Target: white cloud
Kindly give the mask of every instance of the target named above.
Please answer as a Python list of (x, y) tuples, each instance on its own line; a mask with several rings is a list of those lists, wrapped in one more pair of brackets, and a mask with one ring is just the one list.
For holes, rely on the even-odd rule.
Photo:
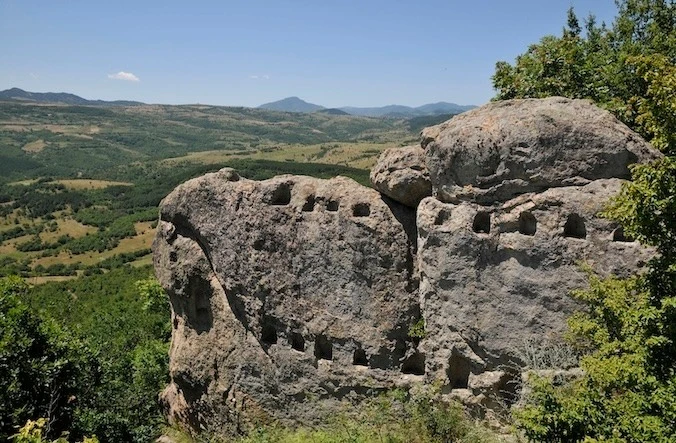
[(250, 75), (249, 78), (252, 79), (266, 79), (264, 80), (270, 79), (270, 76), (266, 74), (264, 75)]
[(31, 72), (30, 74), (29, 72), (29, 76), (34, 79), (38, 79), (39, 77), (39, 75)]
[(108, 78), (111, 79), (129, 81), (135, 82), (139, 82), (140, 80), (137, 76), (132, 73), (124, 72), (125, 71), (121, 71), (115, 74), (108, 74)]

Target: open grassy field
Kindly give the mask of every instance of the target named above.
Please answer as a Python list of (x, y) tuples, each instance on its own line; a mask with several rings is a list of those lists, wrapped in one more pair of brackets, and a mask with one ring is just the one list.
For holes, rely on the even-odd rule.
[(247, 159), (281, 161), (304, 163), (314, 162), (343, 165), (361, 169), (370, 169), (373, 165), (382, 151), (389, 148), (402, 145), (394, 142), (376, 143), (362, 142), (356, 143), (342, 142), (325, 143), (310, 145), (300, 145), (296, 144), (271, 146), (266, 148), (240, 151), (202, 151), (192, 152), (180, 157), (176, 157), (164, 160), (163, 163), (167, 165), (174, 165), (181, 162), (190, 162), (204, 164), (221, 164), (233, 159)]
[(280, 112), (258, 109), (192, 105), (177, 106), (157, 105), (106, 107), (54, 105), (0, 102), (0, 276), (17, 273), (41, 282), (108, 270), (126, 263), (141, 267), (151, 263), (149, 250), (154, 234), (154, 222), (160, 200), (177, 185), (193, 177), (228, 166), (237, 168), (244, 177), (262, 179), (286, 173), (327, 177), (344, 174), (368, 186), (368, 171), (383, 150), (416, 142), (421, 125), (439, 123), (429, 119), (387, 119)]
[(53, 183), (58, 183), (63, 185), (68, 189), (78, 190), (87, 189), (98, 189), (105, 188), (111, 186), (133, 186), (133, 183), (107, 180), (83, 179), (61, 179), (59, 180), (54, 180)]

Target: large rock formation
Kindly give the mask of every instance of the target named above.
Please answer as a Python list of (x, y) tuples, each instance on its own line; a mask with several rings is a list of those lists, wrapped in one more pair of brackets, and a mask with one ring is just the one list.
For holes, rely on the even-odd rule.
[(189, 181), (179, 187), (162, 202), (160, 223), (154, 247), (157, 276), (169, 293), (174, 313), (170, 373), (172, 382), (166, 393), (172, 416), (196, 429), (205, 428), (233, 431), (266, 416), (314, 423), (339, 406), (339, 400), (394, 387), (407, 378), (406, 373), (423, 373), (413, 343), (407, 336), (408, 327), (420, 317), (414, 256), (414, 212), (347, 178), (322, 180), (306, 177), (283, 176), (261, 182), (242, 179), (231, 169)]
[(526, 192), (539, 192), (551, 187), (582, 185), (601, 178), (630, 178), (628, 164), (656, 157), (657, 153), (642, 139), (608, 112), (600, 109), (587, 100), (574, 100), (558, 97), (544, 99), (510, 100), (491, 103), (459, 115), (440, 125), (424, 129), (422, 133), (422, 144), (425, 149), (426, 161), (435, 195), (442, 201), (451, 202), (467, 200), (488, 204), (497, 199), (504, 200)]
[[(171, 297), (173, 329), (170, 366), (171, 383), (163, 395), (170, 417), (191, 429), (233, 433), (271, 419), (292, 423), (316, 423), (343, 408), (344, 402), (355, 402), (384, 390), (424, 382), (441, 384), (443, 391), (490, 406), (490, 393), (499, 394), (517, 375), (504, 368), (521, 364), (519, 348), (525, 340), (546, 341), (563, 333), (566, 317), (578, 307), (569, 292), (587, 284), (579, 263), (587, 262), (596, 272), (624, 275), (637, 271), (651, 252), (625, 238), (614, 224), (597, 216), (606, 200), (618, 191), (630, 163), (658, 157), (655, 150), (608, 114), (584, 102), (557, 98), (491, 104), (423, 132), (422, 148), (408, 148), (383, 154), (371, 177), (377, 188), (397, 201), (345, 178), (325, 180), (287, 175), (260, 182), (242, 179), (230, 168), (182, 184), (162, 202), (154, 253), (156, 274)], [(409, 337), (409, 330), (422, 317), (425, 322), (425, 338)], [(434, 197), (421, 198), (428, 194), (425, 167), (429, 168)]]

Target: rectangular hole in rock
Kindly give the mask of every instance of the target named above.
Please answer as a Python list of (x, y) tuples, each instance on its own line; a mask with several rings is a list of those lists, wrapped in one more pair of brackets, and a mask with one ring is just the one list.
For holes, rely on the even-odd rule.
[(454, 351), (449, 361), (449, 366), (447, 375), (452, 389), (465, 389), (468, 387), (469, 377), (471, 370), (470, 361), (466, 358), (455, 351)]
[(359, 203), (353, 206), (353, 216), (358, 217), (366, 217), (370, 215), (370, 205), (367, 203)]
[(314, 195), (309, 195), (306, 199), (306, 200), (302, 208), (303, 213), (304, 212), (312, 212), (314, 209), (316, 201)]
[(425, 374), (425, 355), (421, 353), (417, 352), (405, 359), (402, 365), (402, 369), (401, 369), (404, 374), (423, 375)]
[(334, 212), (338, 211), (339, 207), (339, 202), (335, 200), (329, 200), (326, 205), (327, 212), (328, 211)]
[(368, 366), (368, 360), (366, 354), (366, 353), (363, 349), (359, 348), (354, 351), (353, 358), (353, 365), (362, 366)]
[(281, 183), (271, 194), (269, 197), (269, 203), (272, 205), (279, 205), (281, 206), (289, 204), (291, 199), (291, 185), (287, 183)]
[(261, 335), (261, 341), (266, 344), (270, 345), (271, 344), (277, 344), (277, 332), (275, 327), (271, 322), (266, 321), (263, 325)]
[(526, 211), (520, 214), (519, 219), (519, 232), (522, 234), (532, 236), (536, 234), (537, 228), (537, 221), (535, 217), (530, 212)]
[(314, 353), (316, 358), (320, 360), (332, 360), (332, 343), (325, 335), (320, 335), (316, 337), (315, 342)]
[(305, 350), (305, 340), (301, 334), (295, 332), (290, 334), (290, 343), (293, 349), (297, 351), (304, 352)]
[(490, 227), (491, 223), (490, 214), (486, 212), (481, 211), (476, 214), (474, 219), (472, 228), (474, 232), (479, 233), (483, 233), (487, 234), (490, 233)]
[(572, 238), (585, 239), (586, 237), (586, 229), (584, 219), (576, 213), (571, 213), (568, 217), (566, 222), (564, 226), (564, 236)]
[(619, 227), (613, 231), (613, 238), (612, 236), (613, 241), (618, 242), (632, 242), (635, 240), (630, 236), (625, 234), (624, 232), (624, 228), (623, 227)]
[(447, 221), (450, 219), (450, 212), (444, 209), (441, 209), (435, 218), (434, 223), (436, 225), (442, 225)]

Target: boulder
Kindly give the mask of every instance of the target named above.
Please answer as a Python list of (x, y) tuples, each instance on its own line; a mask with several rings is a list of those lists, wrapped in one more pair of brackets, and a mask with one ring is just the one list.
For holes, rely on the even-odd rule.
[(419, 146), (407, 146), (409, 147), (387, 149), (381, 154), (375, 166), (371, 169), (370, 178), (372, 184), (375, 189), (393, 199), (410, 207), (415, 208), (422, 199), (433, 194), (429, 178), (429, 174), (425, 165), (424, 150)]
[(471, 376), (508, 367), (523, 365), (521, 347), (534, 340), (544, 345), (559, 340), (566, 328), (566, 318), (581, 307), (570, 295), (573, 290), (586, 287), (588, 280), (582, 265), (587, 265), (601, 275), (627, 276), (639, 269), (651, 256), (653, 252), (626, 238), (616, 224), (596, 216), (610, 198), (620, 190), (622, 179), (596, 180), (586, 186), (553, 188), (541, 193), (525, 194), (503, 203), (485, 206), (470, 202), (444, 203), (432, 198), (425, 198), (418, 208), (418, 264), (420, 275), (420, 297), (426, 332), (421, 349), (426, 355), (426, 375), (451, 389), (471, 388)]
[(631, 177), (628, 166), (633, 163), (658, 158), (660, 154), (610, 113), (597, 107), (587, 100), (575, 100), (558, 97), (542, 99), (510, 100), (491, 103), (459, 115), (446, 122), (422, 131), (422, 145), (425, 149), (425, 162), (429, 171), (434, 194), (443, 202), (473, 201), (480, 203), (489, 203), (496, 200), (505, 201), (519, 194), (540, 191), (553, 187), (584, 185), (596, 179)]
[(171, 383), (163, 395), (170, 418), (194, 430), (205, 429), (221, 433), (231, 433), (264, 421), (276, 420), (307, 424), (320, 422), (340, 410), (342, 401), (353, 401), (409, 382), (425, 371), (407, 331), (419, 317), (415, 260), (415, 223), (413, 211), (392, 201), (385, 202), (379, 193), (344, 177), (327, 180), (306, 177), (282, 176), (259, 182), (240, 178), (234, 171), (228, 169), (186, 182), (161, 202), (158, 234), (154, 244), (154, 260), (158, 278), (171, 298), (173, 327), (170, 366)]

